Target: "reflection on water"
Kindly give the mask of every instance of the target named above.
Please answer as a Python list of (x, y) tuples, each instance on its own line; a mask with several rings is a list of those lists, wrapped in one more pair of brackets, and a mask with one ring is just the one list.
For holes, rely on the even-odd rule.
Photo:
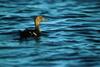
[[(14, 0), (10, 1), (6, 0), (1, 0), (0, 3), (0, 50), (0, 67), (46, 67), (92, 67), (99, 67), (100, 65), (100, 40), (100, 1), (98, 0), (93, 1), (89, 0), (80, 0), (74, 1), (76, 0), (43, 0), (37, 1), (39, 0), (19, 0), (21, 1)], [(33, 38), (21, 41), (17, 38), (19, 38), (19, 30), (22, 30), (26, 28), (34, 27), (33, 18), (34, 16), (38, 16), (36, 15), (41, 15), (45, 17), (49, 21), (43, 22), (41, 24), (42, 35), (39, 40), (37, 40), (33, 39)]]

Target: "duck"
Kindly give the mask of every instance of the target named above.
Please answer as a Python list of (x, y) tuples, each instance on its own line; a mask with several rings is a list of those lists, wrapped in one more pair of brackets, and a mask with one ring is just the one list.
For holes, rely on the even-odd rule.
[(36, 38), (40, 37), (41, 33), (40, 26), (41, 21), (43, 20), (43, 16), (36, 16), (34, 20), (34, 22), (35, 28), (31, 29), (26, 29), (22, 31), (20, 31), (20, 37), (23, 38), (35, 37)]

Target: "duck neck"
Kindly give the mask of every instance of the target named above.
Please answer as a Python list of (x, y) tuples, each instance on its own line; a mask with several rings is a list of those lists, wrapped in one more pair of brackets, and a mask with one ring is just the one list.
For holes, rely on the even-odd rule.
[(40, 27), (38, 26), (36, 27), (35, 28), (36, 32), (39, 33), (40, 33)]
[(40, 23), (42, 20), (42, 16), (37, 16), (34, 21), (35, 25), (35, 29), (37, 33), (40, 33)]

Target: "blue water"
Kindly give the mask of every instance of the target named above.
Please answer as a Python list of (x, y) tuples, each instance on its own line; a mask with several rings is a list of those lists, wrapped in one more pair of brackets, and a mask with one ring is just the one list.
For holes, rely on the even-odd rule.
[[(0, 0), (0, 67), (100, 67), (100, 0)], [(23, 30), (27, 28), (34, 27), (33, 17), (38, 15), (45, 16), (43, 17), (47, 20), (42, 22), (41, 23), (41, 30), (43, 35), (38, 39), (40, 40), (36, 40), (32, 38), (31, 38), (27, 40), (20, 41), (19, 37), (19, 30)]]

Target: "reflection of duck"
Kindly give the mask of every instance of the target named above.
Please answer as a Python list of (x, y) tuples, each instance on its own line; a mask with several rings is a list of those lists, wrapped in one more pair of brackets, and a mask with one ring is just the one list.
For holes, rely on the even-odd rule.
[(39, 37), (41, 33), (40, 31), (40, 27), (39, 27), (41, 20), (42, 22), (43, 17), (41, 16), (37, 16), (34, 21), (35, 25), (35, 29), (31, 30), (33, 29), (25, 29), (24, 31), (20, 31), (20, 34), (21, 38), (36, 37)]

